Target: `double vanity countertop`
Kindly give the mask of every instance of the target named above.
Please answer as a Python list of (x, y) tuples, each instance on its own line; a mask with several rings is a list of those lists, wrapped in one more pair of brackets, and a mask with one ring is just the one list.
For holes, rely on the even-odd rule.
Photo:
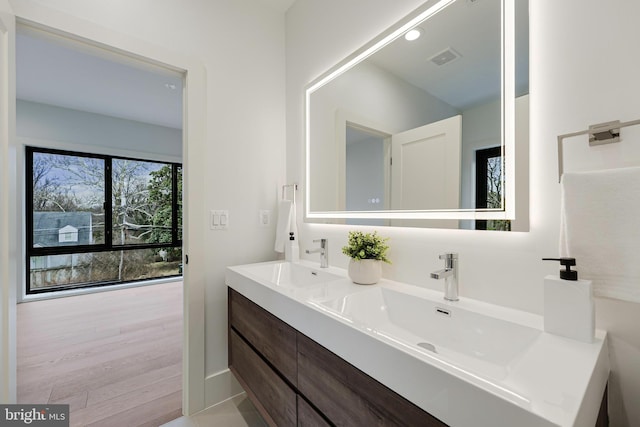
[(462, 297), (456, 302), (444, 301), (442, 292), (383, 279), (378, 284), (365, 286), (352, 283), (343, 269), (332, 267), (319, 269), (318, 264), (304, 261), (293, 263), (275, 261), (228, 267), (226, 274), (227, 285), (424, 410), (450, 426), (594, 426), (610, 371), (605, 331), (597, 331), (594, 343), (585, 343), (545, 333), (541, 316)]

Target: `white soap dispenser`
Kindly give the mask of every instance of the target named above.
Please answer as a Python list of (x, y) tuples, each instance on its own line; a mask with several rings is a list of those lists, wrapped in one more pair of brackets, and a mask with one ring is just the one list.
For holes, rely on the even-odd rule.
[(578, 272), (571, 270), (571, 266), (576, 266), (576, 258), (543, 258), (543, 260), (559, 261), (561, 265), (565, 266), (565, 270), (560, 270), (559, 277), (552, 275), (546, 276), (544, 280), (544, 330), (550, 333), (589, 343), (593, 342), (595, 327), (595, 308), (592, 295), (593, 291), (592, 282), (587, 280), (578, 279)]
[(294, 262), (299, 261), (299, 246), (295, 237), (294, 232), (289, 232), (289, 239), (285, 245), (285, 261)]

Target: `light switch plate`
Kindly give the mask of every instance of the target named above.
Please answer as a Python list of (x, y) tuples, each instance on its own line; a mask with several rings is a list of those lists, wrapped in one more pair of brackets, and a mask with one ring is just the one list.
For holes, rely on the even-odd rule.
[(263, 227), (267, 227), (270, 225), (271, 221), (271, 211), (269, 210), (259, 210), (259, 225)]
[(228, 210), (210, 210), (210, 229), (215, 230), (227, 230), (229, 227), (229, 214)]

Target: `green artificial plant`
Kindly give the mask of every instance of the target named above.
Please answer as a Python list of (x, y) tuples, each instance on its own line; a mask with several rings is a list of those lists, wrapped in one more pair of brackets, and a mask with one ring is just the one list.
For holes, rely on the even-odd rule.
[(348, 245), (342, 248), (342, 252), (353, 259), (358, 260), (368, 259), (379, 260), (390, 264), (392, 262), (387, 258), (386, 253), (389, 247), (386, 243), (389, 239), (378, 236), (377, 232), (369, 233), (365, 233), (358, 231), (350, 231), (348, 234)]

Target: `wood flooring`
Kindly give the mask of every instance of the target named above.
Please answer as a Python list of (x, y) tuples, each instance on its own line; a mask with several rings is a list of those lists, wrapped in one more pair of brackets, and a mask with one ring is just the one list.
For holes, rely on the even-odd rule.
[(17, 326), (18, 402), (27, 404), (62, 403), (70, 405), (70, 426), (117, 427), (158, 426), (181, 416), (182, 392), (182, 339), (183, 335), (182, 282), (167, 283), (56, 299), (23, 303), (17, 306)]

